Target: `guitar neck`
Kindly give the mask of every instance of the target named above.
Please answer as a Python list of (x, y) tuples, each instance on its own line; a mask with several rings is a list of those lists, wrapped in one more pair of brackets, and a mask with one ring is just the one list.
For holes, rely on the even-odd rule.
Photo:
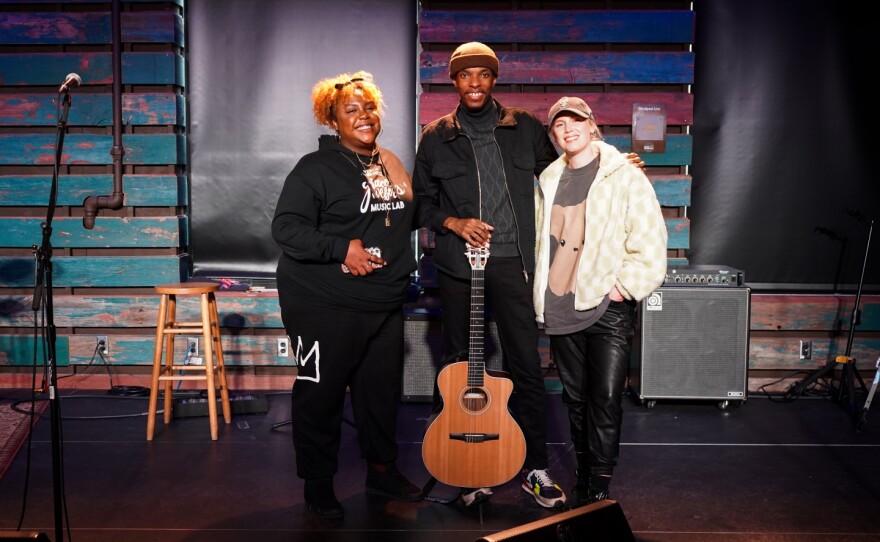
[(482, 268), (476, 269), (472, 268), (471, 279), (470, 328), (468, 364), (468, 386), (477, 387), (483, 387), (485, 368), (484, 355), (484, 272)]

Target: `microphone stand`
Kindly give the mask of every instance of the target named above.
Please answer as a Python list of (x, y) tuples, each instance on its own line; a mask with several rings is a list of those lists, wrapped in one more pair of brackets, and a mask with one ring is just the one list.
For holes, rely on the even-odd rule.
[(62, 498), (63, 480), (61, 414), (60, 398), (57, 388), (56, 330), (54, 319), (51, 248), (52, 221), (56, 207), (59, 171), (66, 125), (71, 100), (66, 87), (59, 92), (59, 104), (63, 112), (58, 116), (53, 174), (51, 184), (46, 220), (41, 224), (42, 236), (41, 246), (33, 245), (36, 264), (35, 284), (32, 308), (36, 317), (43, 303), (45, 312), (45, 329), (44, 338), (46, 346), (48, 373), (49, 380), (48, 385), (51, 419), (52, 464), (53, 478), (53, 504), (56, 542), (63, 541), (63, 513)]
[[(867, 241), (863, 264), (854, 305), (850, 319), (850, 324), (845, 351), (845, 354), (827, 362), (824, 366), (815, 370), (801, 381), (792, 385), (783, 397), (788, 400), (793, 400), (799, 397), (807, 387), (819, 379), (833, 374), (838, 364), (843, 365), (837, 395), (837, 401), (843, 404), (844, 395), (849, 399), (848, 412), (855, 417), (857, 416), (854, 383), (854, 377), (859, 381), (862, 391), (867, 391), (867, 387), (856, 365), (856, 359), (851, 354), (855, 328), (859, 321), (861, 312), (859, 307), (870, 248), (874, 221), (870, 219), (866, 219), (869, 223)], [(857, 431), (861, 431), (862, 421), (856, 418)]]

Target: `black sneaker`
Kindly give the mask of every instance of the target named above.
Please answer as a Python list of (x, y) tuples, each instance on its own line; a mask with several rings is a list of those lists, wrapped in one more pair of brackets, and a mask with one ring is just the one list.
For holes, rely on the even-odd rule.
[(332, 478), (324, 478), (320, 479), (306, 479), (304, 489), (304, 498), (307, 510), (322, 519), (340, 519), (344, 517), (344, 509), (337, 499), (334, 492)]
[(597, 490), (581, 485), (576, 485), (573, 489), (569, 504), (571, 509), (595, 503), (602, 500), (609, 499), (610, 495), (608, 491)]
[(403, 474), (399, 472), (394, 464), (380, 464), (368, 463), (365, 486), (367, 493), (383, 496), (395, 500), (412, 502), (423, 500), (423, 494), (421, 489), (410, 482)]
[(545, 469), (528, 471), (524, 469), (522, 472), (522, 488), (528, 493), (533, 496), (539, 505), (546, 508), (558, 508), (563, 506), (566, 502), (566, 498), (565, 494), (562, 490), (552, 479)]

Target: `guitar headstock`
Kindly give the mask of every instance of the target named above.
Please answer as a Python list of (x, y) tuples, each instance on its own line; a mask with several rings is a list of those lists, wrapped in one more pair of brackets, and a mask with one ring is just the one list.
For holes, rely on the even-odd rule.
[(490, 254), (488, 246), (480, 247), (472, 246), (468, 244), (465, 254), (469, 261), (472, 270), (484, 270)]

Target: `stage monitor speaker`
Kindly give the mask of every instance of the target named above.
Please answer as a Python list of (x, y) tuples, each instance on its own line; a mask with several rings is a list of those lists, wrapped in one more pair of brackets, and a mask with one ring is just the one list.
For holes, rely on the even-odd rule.
[(666, 399), (704, 399), (721, 401), (720, 406), (727, 406), (729, 401), (746, 401), (750, 310), (750, 289), (746, 287), (713, 288), (712, 287), (660, 287), (639, 304), (630, 374), (630, 386), (641, 400)]
[[(401, 399), (406, 402), (432, 402), (434, 386), (438, 367), (443, 363), (444, 351), (441, 322), (439, 316), (418, 315), (408, 314), (405, 321), (404, 350), (404, 361), (401, 390)], [(500, 371), (502, 367), (502, 357), (496, 324), (491, 320), (487, 320), (485, 327), (485, 341), (484, 358), (487, 369)]]
[(532, 542), (636, 542), (620, 504), (612, 500), (604, 500), (593, 504), (564, 512), (517, 527), (480, 538), (476, 542), (499, 542), (503, 541)]
[(29, 541), (34, 542), (49, 542), (51, 541), (45, 533), (28, 531), (0, 531), (0, 541), (7, 542), (25, 542)]

